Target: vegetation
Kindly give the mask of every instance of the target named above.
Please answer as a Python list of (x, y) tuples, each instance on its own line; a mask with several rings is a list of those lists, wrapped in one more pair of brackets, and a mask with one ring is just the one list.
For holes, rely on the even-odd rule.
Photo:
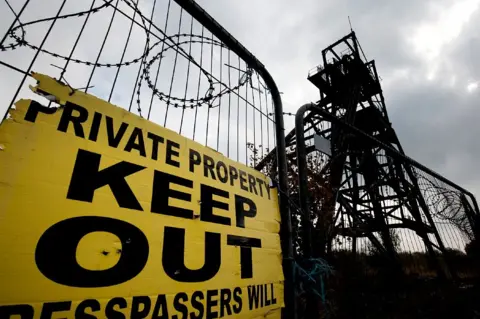
[[(370, 245), (363, 251), (355, 254), (349, 249), (335, 250), (328, 254), (328, 238), (333, 238), (334, 226), (333, 216), (335, 201), (331, 188), (328, 182), (326, 160), (321, 156), (309, 156), (307, 160), (308, 170), (308, 188), (310, 208), (310, 216), (313, 226), (313, 256), (325, 258), (334, 269), (334, 274), (326, 279), (326, 302), (322, 303), (318, 297), (315, 309), (318, 318), (439, 318), (453, 316), (457, 318), (480, 318), (480, 307), (476, 305), (480, 299), (480, 286), (477, 281), (480, 264), (480, 244), (474, 240), (465, 247), (466, 254), (459, 250), (448, 249), (445, 256), (437, 255), (441, 265), (447, 262), (458, 276), (457, 281), (446, 281), (438, 278), (437, 271), (426, 253), (418, 252), (400, 252), (401, 238), (393, 229), (389, 231), (401, 268), (401, 272), (391, 272), (389, 262), (375, 246)], [(298, 208), (298, 175), (296, 163), (288, 162), (288, 180), (296, 256), (296, 260), (302, 260), (302, 226), (300, 222), (301, 213)], [(302, 283), (299, 288), (304, 292), (298, 295), (298, 318), (305, 318), (308, 311), (305, 306), (308, 291)], [(263, 172), (276, 179), (275, 163), (269, 162)], [(254, 147), (250, 146), (252, 153), (252, 162), (258, 163), (261, 159)]]

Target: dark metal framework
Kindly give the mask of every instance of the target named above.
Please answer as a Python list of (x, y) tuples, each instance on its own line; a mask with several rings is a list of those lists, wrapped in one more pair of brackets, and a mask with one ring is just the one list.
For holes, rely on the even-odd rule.
[[(0, 110), (4, 120), (8, 119), (8, 111), (19, 98), (33, 97), (27, 86), (32, 83), (31, 71), (47, 74), (77, 90), (88, 92), (210, 147), (235, 160), (251, 166), (257, 166), (257, 158), (274, 150), (282, 219), (281, 233), (284, 262), (286, 315), (290, 319), (294, 310), (294, 291), (291, 287), (293, 272), (291, 224), (287, 201), (287, 188), (284, 129), (282, 103), (276, 84), (262, 63), (197, 4), (192, 0), (98, 0), (82, 1), (68, 0), (22, 1), (0, 0), (0, 12), (8, 14), (7, 28), (0, 31), (0, 94), (6, 107)], [(49, 105), (54, 103), (46, 100)]]
[[(399, 251), (408, 252), (423, 251), (429, 254), (431, 266), (442, 276), (458, 276), (448, 259), (447, 248), (463, 251), (465, 242), (473, 240), (478, 233), (476, 222), (480, 213), (476, 200), (471, 193), (406, 156), (389, 120), (379, 79), (374, 62), (366, 60), (354, 32), (322, 50), (323, 64), (309, 73), (308, 79), (320, 90), (321, 100), (317, 103), (304, 105), (297, 111), (295, 134), (287, 134), (287, 144), (296, 146), (296, 159), (298, 166), (300, 208), (305, 212), (310, 212), (308, 191), (307, 156), (316, 156), (324, 159), (321, 169), (327, 183), (334, 195), (321, 213), (331, 217), (331, 225), (325, 229), (328, 239), (323, 247), (316, 247), (323, 254), (330, 254), (336, 250), (348, 250), (360, 254), (361, 246), (370, 247), (390, 260), (392, 265), (401, 266), (398, 257)], [(311, 230), (312, 222), (309, 213), (304, 213), (303, 242), (305, 256), (310, 257), (312, 249)], [(318, 153), (313, 143), (314, 138), (321, 139), (331, 146)], [(424, 245), (411, 248), (410, 244), (419, 241)], [(458, 238), (449, 241), (452, 235)]]

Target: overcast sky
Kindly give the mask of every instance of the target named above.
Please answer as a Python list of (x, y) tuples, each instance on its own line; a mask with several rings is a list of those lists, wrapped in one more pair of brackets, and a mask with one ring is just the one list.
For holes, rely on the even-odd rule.
[(350, 0), (269, 0), (249, 0), (235, 1), (213, 0), (198, 0), (200, 4), (263, 62), (272, 74), (282, 92), (286, 111), (295, 112), (297, 108), (306, 102), (318, 100), (318, 92), (306, 79), (307, 71), (321, 62), (321, 49), (349, 32), (348, 15), (368, 59), (375, 59), (381, 78), (389, 116), (407, 154), (452, 180), (480, 194), (480, 171), (477, 167), (477, 162), (480, 158), (480, 143), (477, 139), (480, 134), (479, 82), (480, 78), (480, 43), (479, 39), (480, 21), (480, 0), (412, 0), (398, 1)]
[[(265, 64), (282, 92), (285, 111), (294, 113), (303, 103), (319, 100), (318, 91), (306, 79), (307, 71), (321, 62), (321, 49), (349, 32), (348, 15), (368, 59), (376, 59), (377, 68), (381, 77), (388, 111), (394, 127), (407, 154), (452, 180), (472, 190), (476, 195), (480, 195), (480, 172), (477, 168), (477, 160), (480, 156), (480, 143), (476, 140), (480, 130), (480, 116), (477, 105), (480, 91), (478, 87), (480, 64), (476, 59), (480, 52), (478, 33), (480, 25), (480, 0), (411, 0), (399, 1), (347, 0), (197, 0), (205, 9)], [(10, 80), (6, 69), (0, 66), (0, 94), (7, 88)], [(45, 0), (33, 0), (31, 14), (42, 12)], [(0, 19), (0, 29), (4, 32), (9, 19)], [(8, 11), (2, 0), (0, 6), (0, 18)], [(60, 48), (63, 42), (52, 40), (48, 45)], [(286, 118), (287, 128), (292, 128), (293, 118)], [(116, 27), (114, 32), (124, 33), (128, 30)], [(22, 1), (11, 1), (18, 10)], [(9, 52), (11, 58), (16, 58), (16, 53)], [(86, 5), (90, 6), (90, 1), (82, 2)], [(73, 5), (80, 2), (68, 1)], [(2, 104), (0, 111), (6, 109)]]

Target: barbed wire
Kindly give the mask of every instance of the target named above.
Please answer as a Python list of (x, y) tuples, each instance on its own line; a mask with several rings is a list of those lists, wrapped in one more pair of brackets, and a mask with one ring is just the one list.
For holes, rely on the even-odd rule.
[[(182, 46), (186, 44), (200, 43), (219, 47), (223, 49), (228, 49), (223, 43), (215, 39), (191, 33), (183, 33), (168, 35), (154, 24), (139, 8), (137, 4), (129, 0), (118, 0), (114, 6), (114, 0), (106, 0), (100, 5), (79, 12), (22, 22), (6, 0), (17, 20), (18, 24), (9, 31), (5, 41), (10, 42), (5, 45), (0, 42), (0, 52), (19, 49), (25, 47), (65, 61), (97, 68), (106, 68), (128, 66), (140, 63), (142, 72), (136, 86), (136, 100), (138, 113), (142, 116), (140, 101), (142, 83), (146, 81), (146, 85), (159, 100), (177, 108), (191, 109), (205, 105), (210, 108), (217, 107), (215, 101), (225, 95), (233, 93), (248, 83), (253, 87), (252, 80), (253, 70), (247, 67), (246, 70), (236, 69), (243, 74), (236, 85), (230, 86), (219, 80), (212, 74), (198, 63), (193, 56), (185, 51)], [(75, 57), (63, 55), (48, 49), (41, 48), (29, 41), (27, 27), (56, 20), (75, 18), (98, 13), (110, 7), (126, 16), (134, 23), (140, 24), (118, 8), (118, 1), (125, 3), (141, 19), (141, 27), (145, 32), (145, 50), (141, 55), (129, 60), (113, 63), (86, 60)], [(204, 95), (197, 97), (179, 97), (159, 90), (151, 79), (151, 67), (163, 58), (166, 52), (173, 50), (189, 62), (196, 66), (207, 79), (208, 87)], [(152, 25), (161, 34), (161, 38), (150, 30)], [(160, 51), (151, 56), (152, 52), (162, 44)], [(266, 87), (263, 83), (259, 82), (259, 86)], [(158, 39), (153, 42), (152, 36)]]
[(419, 185), (420, 191), (424, 194), (425, 200), (432, 213), (433, 217), (439, 220), (445, 221), (455, 226), (465, 235), (470, 239), (474, 238), (473, 230), (467, 215), (465, 204), (462, 200), (462, 192), (452, 188), (437, 180), (436, 178), (415, 170), (414, 172), (421, 185)]

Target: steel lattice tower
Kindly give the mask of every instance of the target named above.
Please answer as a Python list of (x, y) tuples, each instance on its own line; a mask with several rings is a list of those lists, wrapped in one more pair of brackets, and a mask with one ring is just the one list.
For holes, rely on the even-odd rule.
[[(384, 253), (392, 261), (396, 260), (396, 253), (390, 230), (396, 228), (403, 228), (412, 230), (421, 238), (429, 255), (434, 258), (439, 251), (443, 256), (445, 248), (426, 200), (419, 187), (419, 183), (413, 167), (407, 163), (386, 154), (383, 148), (345, 130), (332, 122), (327, 127), (317, 124), (316, 134), (330, 142), (329, 184), (336, 193), (335, 202), (325, 206), (334, 208), (332, 214), (335, 221), (335, 228), (333, 236), (351, 237), (353, 253), (357, 250), (357, 239), (368, 238), (376, 249)], [(308, 80), (320, 90), (321, 99), (318, 104), (321, 108), (342, 121), (361, 130), (386, 145), (404, 154), (401, 144), (389, 120), (381, 87), (374, 61), (366, 62), (354, 32), (322, 50), (323, 64), (309, 73)], [(327, 250), (331, 250), (331, 238), (327, 245)], [(437, 271), (440, 265), (436, 262)]]

